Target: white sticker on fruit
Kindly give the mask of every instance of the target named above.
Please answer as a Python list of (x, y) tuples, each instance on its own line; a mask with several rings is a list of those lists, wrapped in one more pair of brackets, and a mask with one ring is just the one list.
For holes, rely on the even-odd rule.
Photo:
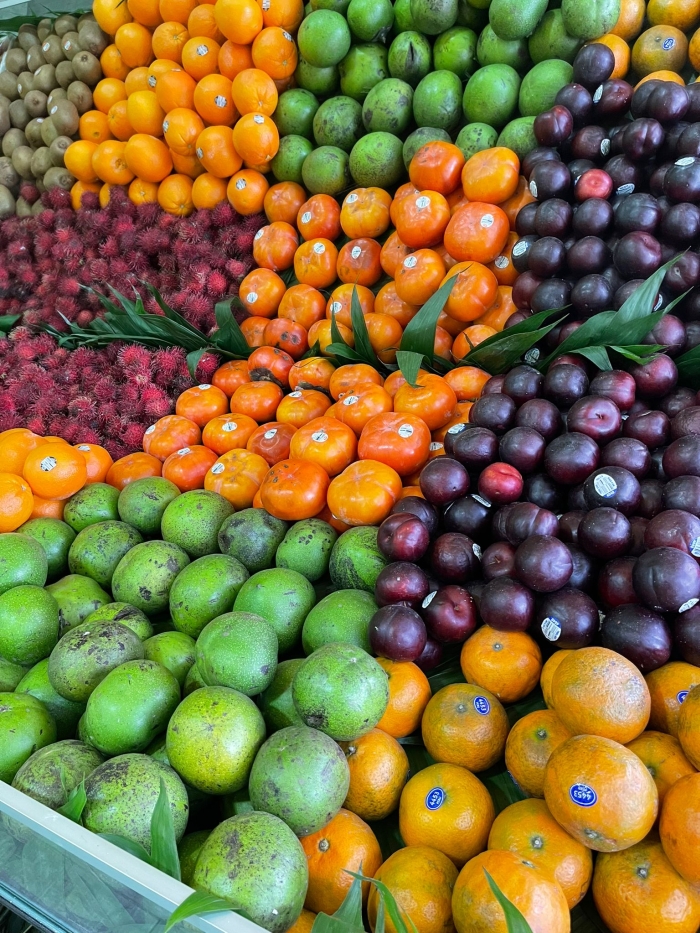
[(255, 114), (253, 118), (254, 122), (259, 125), (264, 123), (264, 116), (260, 114)]
[(431, 603), (437, 594), (437, 589), (427, 595), (421, 604), (421, 608), (427, 608)]
[(676, 698), (679, 704), (683, 704), (688, 695), (689, 691), (690, 690), (683, 690), (678, 693)]
[(451, 435), (456, 435), (463, 432), (466, 428), (466, 424), (462, 423), (454, 425), (448, 429), (447, 433)]
[(475, 494), (473, 496), (474, 500), (486, 507), (491, 507), (491, 502), (487, 499), (479, 495)]
[(228, 102), (226, 97), (222, 95), (217, 95), (214, 99), (215, 106), (218, 108), (224, 108), (227, 106)]
[(429, 450), (432, 452), (442, 449), (445, 446), (440, 442), (435, 441), (431, 442), (429, 446)]
[[(58, 109), (57, 105), (54, 105), (51, 109), (50, 111), (50, 115), (52, 115), (56, 113)], [(18, 84), (17, 87), (19, 92), (21, 92), (22, 88), (21, 84)]]
[(611, 146), (611, 140), (608, 138), (606, 138), (601, 141), (600, 148), (601, 155), (606, 156), (609, 154)]
[(541, 630), (545, 638), (553, 642), (557, 641), (560, 638), (562, 629), (560, 623), (556, 618), (547, 616), (541, 623)]
[(266, 431), (263, 436), (265, 439), (270, 440), (275, 437), (277, 433), (277, 429), (273, 429)]
[(493, 264), (500, 269), (504, 269), (508, 267), (509, 263), (508, 257), (502, 255), (497, 257)]
[(222, 430), (227, 433), (234, 432), (237, 428), (237, 423), (234, 421), (226, 421), (222, 426)]
[(72, 46), (71, 39), (70, 41), (69, 39), (64, 42), (63, 47), (65, 51), (71, 50)]
[(598, 798), (597, 794), (593, 788), (586, 784), (580, 783), (576, 783), (570, 787), (569, 795), (574, 804), (587, 808), (592, 806), (597, 802)]
[(254, 240), (258, 240), (262, 237), (264, 232), (264, 228), (260, 228), (257, 232), (254, 237)]
[(414, 430), (412, 426), (404, 422), (399, 428), (397, 433), (403, 438), (408, 438), (412, 436), (414, 432)]
[(482, 550), (480, 546), (478, 544), (474, 543), (472, 547), (473, 552), (477, 559), (481, 559), (482, 555)]
[(262, 8), (263, 12), (269, 11), (271, 7), (271, 0), (263, 0), (262, 4)]
[(490, 228), (494, 224), (494, 219), (493, 215), (489, 214), (485, 214), (480, 221), (480, 226), (486, 229)]
[(602, 84), (596, 89), (593, 95), (593, 103), (597, 103), (601, 100), (603, 93), (604, 88)]
[(326, 248), (323, 243), (318, 242), (313, 245), (313, 252), (318, 255), (325, 253)]
[(90, 450), (90, 446), (88, 445), (78, 445), (76, 448), (82, 452), (89, 452)]
[(624, 196), (628, 195), (634, 192), (636, 187), (634, 183), (627, 183), (618, 187), (615, 194)]
[(283, 37), (288, 41), (293, 41), (291, 34), (283, 30)]
[(700, 600), (697, 598), (693, 598), (688, 600), (679, 607), (678, 612), (683, 613), (687, 611), (697, 605)]
[(476, 696), (473, 701), (473, 707), (477, 713), (483, 716), (487, 715), (490, 712), (491, 706), (487, 698), (483, 696)]
[(204, 391), (209, 389), (213, 387), (209, 384), (199, 384), (198, 387), (199, 389)]
[(205, 55), (209, 52), (209, 47), (205, 44), (199, 44), (196, 49), (196, 54), (201, 57)]
[(355, 395), (349, 395), (342, 400), (342, 405), (349, 406), (354, 404), (359, 401), (359, 397)]
[(362, 252), (362, 249), (358, 246), (356, 246), (351, 249), (351, 255), (352, 259), (357, 259), (361, 256)]
[(148, 79), (148, 83), (151, 88), (154, 88), (156, 85), (156, 78), (154, 75), (150, 75)]
[(235, 186), (237, 190), (241, 190), (247, 187), (247, 183), (245, 179), (241, 178), (239, 178), (236, 182)]
[(225, 465), (222, 463), (215, 463), (212, 467), (210, 472), (214, 475), (217, 475), (225, 471)]
[(325, 443), (328, 439), (328, 435), (324, 430), (320, 430), (313, 433), (311, 437), (314, 442), (321, 443)]
[(346, 199), (346, 203), (350, 204), (354, 203), (359, 200), (359, 195), (353, 192), (354, 193), (349, 194)]
[(700, 537), (696, 537), (690, 542), (689, 550), (692, 555), (696, 557), (700, 557)]
[(42, 51), (46, 52), (47, 51), (50, 49), (50, 43), (46, 41), (42, 47)]
[(695, 160), (694, 157), (687, 156), (677, 160), (675, 163), (676, 166), (684, 167), (693, 164)]
[(532, 180), (529, 185), (530, 191), (533, 197), (537, 198), (538, 194), (538, 190), (536, 182)]
[(145, 434), (149, 435), (154, 432), (156, 427), (154, 423), (146, 429)]
[(524, 358), (526, 362), (531, 364), (539, 360), (540, 356), (540, 350), (536, 347), (531, 349), (525, 354)]
[(301, 218), (302, 223), (306, 223), (305, 224), (310, 222), (312, 218), (312, 213), (309, 211), (305, 211)]
[(596, 492), (599, 495), (604, 498), (611, 498), (617, 490), (617, 484), (613, 478), (608, 474), (599, 474), (594, 478), (593, 485)]
[(420, 196), (416, 199), (415, 206), (420, 210), (421, 210), (429, 206), (431, 200), (426, 196)]
[(303, 397), (303, 395), (302, 391), (296, 390), (298, 391), (291, 392), (289, 395), (290, 398), (299, 398)]
[(404, 259), (403, 264), (405, 268), (411, 269), (416, 266), (418, 261), (416, 257), (411, 254)]
[(169, 121), (165, 120), (162, 125), (163, 133), (167, 133), (169, 129)]
[(256, 302), (258, 298), (258, 294), (255, 292), (250, 292), (245, 300), (249, 303), (254, 303)]
[(513, 247), (512, 254), (513, 256), (518, 257), (526, 252), (529, 244), (525, 241), (521, 240)]
[(190, 453), (191, 451), (189, 447), (185, 447), (180, 449), (176, 452), (179, 455), (185, 455)]
[(338, 301), (332, 301), (330, 308), (332, 314), (338, 314), (342, 309), (342, 303)]
[(196, 154), (197, 158), (202, 159), (203, 155), (204, 155), (203, 150), (202, 148), (197, 148), (196, 150)]

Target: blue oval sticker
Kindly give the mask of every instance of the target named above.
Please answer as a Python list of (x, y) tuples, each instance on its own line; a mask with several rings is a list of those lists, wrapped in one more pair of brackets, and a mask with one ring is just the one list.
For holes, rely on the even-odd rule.
[(669, 50), (673, 48), (675, 44), (675, 40), (670, 37), (664, 41), (662, 46), (664, 50)]
[(487, 715), (490, 711), (491, 707), (489, 701), (484, 696), (478, 696), (474, 698), (473, 702), (474, 710), (481, 715)]
[(445, 793), (443, 789), (439, 787), (434, 787), (427, 795), (425, 801), (426, 808), (432, 811), (438, 810), (444, 802), (445, 798)]
[(582, 783), (578, 783), (571, 786), (569, 793), (571, 800), (576, 804), (583, 807), (591, 807), (598, 801), (597, 793), (588, 785)]
[(679, 704), (683, 703), (687, 697), (689, 692), (688, 690), (682, 690), (684, 691), (680, 691), (677, 695), (677, 700)]

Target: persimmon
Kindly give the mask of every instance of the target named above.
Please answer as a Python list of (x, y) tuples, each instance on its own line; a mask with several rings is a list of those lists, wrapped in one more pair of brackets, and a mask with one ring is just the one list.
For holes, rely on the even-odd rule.
[(334, 289), (329, 298), (326, 307), (326, 316), (329, 320), (334, 317), (337, 323), (341, 323), (348, 327), (352, 327), (351, 313), (352, 295), (356, 292), (362, 313), (366, 315), (374, 311), (375, 299), (374, 293), (368, 287), (351, 283), (343, 283)]
[(105, 482), (120, 490), (130, 483), (138, 479), (162, 475), (162, 462), (157, 458), (145, 452), (140, 451), (125, 456), (115, 461), (108, 471)]
[(338, 261), (338, 251), (333, 243), (329, 239), (323, 238), (316, 238), (306, 241), (299, 246), (294, 257), (294, 271), (299, 282), (320, 289), (329, 287), (336, 279), (336, 265)]
[(389, 412), (376, 415), (367, 422), (360, 436), (358, 444), (358, 455), (361, 460), (375, 460), (390, 466), (402, 477), (412, 474), (427, 462), (430, 452), (431, 434), (425, 422), (419, 416), (402, 413)]
[(463, 176), (463, 168), (465, 164), (465, 159), (461, 150), (455, 145), (447, 141), (437, 140), (427, 143), (418, 149), (410, 163), (409, 170), (409, 176), (411, 183), (421, 190), (427, 189), (447, 195), (457, 189)]
[(452, 267), (445, 277), (444, 282), (456, 276), (456, 281), (449, 295), (445, 305), (445, 312), (451, 317), (458, 321), (467, 322), (473, 321), (482, 316), (493, 303), (497, 296), (498, 282), (493, 272), (484, 265), (478, 262), (462, 262)]
[[(319, 350), (322, 354), (329, 355), (328, 347), (332, 344), (333, 338), (331, 327), (331, 321), (327, 320), (317, 321), (309, 330), (308, 335), (309, 344), (313, 347), (318, 344)], [(342, 324), (338, 323), (337, 328), (344, 343), (351, 347), (354, 347), (354, 334), (351, 329)]]
[(403, 243), (414, 249), (433, 246), (440, 243), (450, 220), (450, 208), (444, 196), (436, 191), (425, 190), (405, 196), (394, 206), (393, 221), (398, 235)]
[(279, 306), (285, 293), (286, 288), (283, 279), (275, 272), (266, 268), (255, 268), (242, 279), (239, 288), (239, 299), (249, 314), (266, 318), (272, 318)]
[(490, 374), (475, 366), (460, 366), (447, 373), (443, 378), (454, 391), (459, 402), (464, 401), (474, 401), (479, 398), (486, 383), (491, 378)]
[(384, 285), (377, 294), (374, 305), (374, 310), (378, 313), (390, 315), (404, 328), (413, 319), (420, 309), (418, 305), (410, 304), (400, 298), (397, 293), (395, 281), (391, 281)]
[(224, 453), (210, 468), (204, 477), (204, 488), (217, 493), (229, 501), (237, 511), (252, 507), (254, 497), (269, 469), (267, 461), (261, 456), (246, 449), (238, 448)]
[(238, 386), (251, 381), (248, 369), (247, 360), (231, 360), (221, 365), (214, 373), (212, 377), (212, 384), (221, 389), (230, 398), (233, 393)]
[(323, 294), (317, 289), (308, 285), (299, 284), (292, 286), (286, 290), (279, 304), (278, 317), (300, 324), (308, 331), (311, 326), (325, 317), (326, 309), (326, 300)]
[(206, 474), (218, 457), (213, 451), (202, 445), (194, 445), (179, 450), (170, 455), (163, 464), (162, 473), (163, 477), (171, 481), (183, 492), (203, 488)]
[(289, 372), (294, 364), (294, 360), (288, 353), (275, 347), (263, 346), (253, 351), (248, 358), (248, 368), (252, 380), (270, 380), (283, 387), (287, 387)]
[(384, 272), (388, 275), (393, 278), (401, 262), (412, 252), (412, 248), (402, 242), (397, 232), (393, 231), (386, 240), (381, 248), (380, 257), (380, 263)]
[(201, 438), (202, 444), (212, 450), (220, 457), (229, 451), (239, 448), (245, 448), (248, 440), (259, 424), (247, 415), (232, 413), (217, 416), (209, 421), (205, 426)]
[(260, 228), (255, 235), (253, 245), (253, 256), (258, 266), (270, 269), (276, 272), (285, 270), (293, 266), (295, 253), (299, 244), (298, 232), (288, 223), (283, 221), (275, 221)]
[(276, 422), (270, 422), (260, 426), (251, 435), (246, 445), (247, 449), (262, 456), (270, 466), (289, 458), (291, 441), (296, 431), (293, 425)]
[(351, 428), (334, 418), (318, 417), (299, 428), (292, 438), (289, 454), (292, 458), (308, 460), (319, 464), (331, 478), (341, 472), (354, 461), (357, 453), (357, 438)]
[(142, 442), (143, 450), (163, 461), (177, 450), (187, 446), (199, 445), (201, 438), (201, 431), (199, 425), (189, 418), (179, 414), (164, 416), (145, 430)]
[(263, 337), (265, 345), (286, 351), (294, 360), (300, 359), (308, 349), (308, 330), (300, 324), (277, 317), (268, 322)]
[(347, 425), (359, 436), (367, 422), (375, 415), (392, 410), (392, 399), (383, 387), (372, 383), (362, 383), (350, 388), (335, 407), (335, 416), (338, 420)]
[(264, 332), (268, 322), (267, 317), (257, 316), (251, 316), (243, 321), (240, 326), (242, 332), (248, 345), (253, 348), (259, 347), (264, 345)]
[(331, 481), (327, 494), (328, 505), (333, 515), (349, 525), (377, 525), (384, 520), (400, 496), (402, 487), (401, 479), (398, 473), (388, 465), (372, 460), (363, 460), (353, 463)]
[(274, 517), (287, 521), (298, 521), (315, 516), (325, 506), (329, 480), (328, 475), (320, 465), (308, 460), (286, 459), (271, 467), (260, 488), (260, 497), (263, 507)]
[(338, 278), (343, 282), (367, 286), (372, 286), (380, 279), (382, 272), (380, 260), (381, 246), (376, 240), (365, 237), (351, 240), (341, 248), (338, 254), (336, 270)]
[(503, 250), (507, 242), (510, 229), (507, 216), (499, 206), (480, 202), (470, 202), (457, 210), (450, 220), (444, 232), (444, 244), (449, 253), (459, 261), (474, 261), (486, 264), (493, 262)]
[(335, 370), (330, 379), (329, 390), (332, 398), (336, 401), (342, 398), (355, 386), (365, 383), (369, 383), (381, 386), (383, 382), (381, 374), (373, 367), (365, 363), (344, 364)]
[(211, 384), (200, 384), (184, 391), (178, 398), (176, 402), (176, 414), (189, 419), (201, 428), (212, 418), (228, 412), (228, 400), (224, 392)]
[(332, 240), (336, 239), (341, 233), (340, 217), (341, 211), (337, 201), (329, 195), (323, 194), (316, 194), (303, 203), (298, 210), (296, 223), (300, 234), (305, 240), (321, 239)]
[(462, 171), (462, 185), (464, 194), (469, 201), (500, 204), (514, 195), (518, 187), (520, 166), (520, 160), (514, 151), (502, 146), (498, 146), (475, 153), (467, 160)]
[(395, 394), (393, 401), (394, 411), (416, 414), (424, 420), (431, 431), (437, 430), (450, 420), (457, 404), (457, 399), (454, 391), (441, 376), (429, 374), (423, 375), (419, 374), (416, 379), (416, 388), (405, 382)]
[(298, 429), (312, 421), (323, 416), (331, 404), (328, 398), (323, 392), (313, 389), (298, 389), (286, 395), (278, 407), (276, 415), (277, 420), (282, 423), (289, 423)]
[(389, 193), (378, 187), (356, 188), (346, 196), (343, 202), (340, 215), (340, 222), (343, 232), (351, 239), (364, 237), (375, 238), (380, 236), (388, 229), (390, 222), (390, 210), (392, 199)]
[(396, 293), (401, 300), (413, 305), (423, 305), (438, 290), (445, 276), (445, 266), (439, 255), (433, 249), (420, 249), (405, 257), (397, 269), (395, 275), (395, 281)]
[(282, 221), (295, 226), (298, 212), (306, 197), (303, 187), (295, 182), (291, 181), (285, 181), (271, 186), (265, 196), (264, 203), (264, 210), (269, 222)]
[(400, 345), (403, 334), (403, 329), (400, 323), (390, 315), (374, 312), (365, 315), (365, 322), (371, 347), (380, 361), (386, 363), (393, 363), (396, 359), (396, 353)]
[(276, 383), (268, 381), (254, 381), (237, 387), (230, 400), (231, 412), (246, 414), (259, 423), (263, 423), (273, 420), (278, 406), (283, 397), (283, 391)]
[(330, 361), (321, 357), (308, 357), (308, 358), (297, 361), (289, 372), (289, 385), (292, 390), (300, 388), (314, 388), (329, 392), (330, 381), (334, 372), (335, 368)]

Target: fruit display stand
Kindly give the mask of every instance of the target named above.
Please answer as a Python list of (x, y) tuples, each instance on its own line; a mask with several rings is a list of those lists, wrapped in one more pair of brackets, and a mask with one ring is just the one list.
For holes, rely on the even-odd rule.
[[(53, 933), (161, 933), (169, 915), (192, 892), (186, 886), (0, 781), (0, 902), (41, 930)], [(233, 912), (190, 918), (178, 925), (182, 933), (252, 933), (260, 928)]]

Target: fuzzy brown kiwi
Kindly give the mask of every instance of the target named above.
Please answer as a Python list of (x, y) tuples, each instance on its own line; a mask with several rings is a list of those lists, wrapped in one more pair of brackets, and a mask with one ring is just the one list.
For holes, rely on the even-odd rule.
[(42, 65), (47, 64), (40, 45), (36, 44), (29, 49), (27, 53), (27, 65), (29, 71), (36, 72)]
[(53, 21), (49, 18), (44, 18), (37, 23), (37, 34), (42, 41), (53, 32)]
[(67, 99), (74, 104), (80, 115), (93, 108), (93, 97), (92, 92), (88, 86), (80, 81), (76, 81), (71, 84), (67, 90)]
[(74, 31), (69, 31), (61, 38), (61, 46), (65, 56), (67, 59), (72, 61), (75, 56), (82, 50), (79, 41), (79, 34)]
[(27, 138), (23, 131), (16, 128), (11, 128), (4, 136), (2, 140), (2, 154), (11, 158), (13, 150), (19, 146), (23, 146), (27, 145)]
[(99, 57), (102, 53), (109, 43), (109, 39), (96, 23), (85, 23), (79, 30), (79, 41), (82, 49), (90, 52), (94, 55)]
[(11, 125), (9, 110), (10, 102), (5, 102), (6, 99), (0, 103), (0, 137), (2, 137), (9, 129)]
[(24, 131), (30, 146), (34, 149), (41, 148), (44, 144), (41, 133), (44, 118), (40, 117), (30, 120)]
[(38, 117), (44, 117), (47, 113), (47, 102), (48, 98), (47, 94), (40, 90), (35, 89), (25, 97), (24, 104), (30, 119)]
[(2, 71), (0, 74), (0, 93), (9, 101), (16, 100), (19, 96), (17, 88), (18, 79), (16, 75), (9, 71)]
[(49, 35), (42, 44), (42, 52), (47, 63), (56, 65), (65, 60), (65, 55), (62, 48), (60, 37), (53, 35)]
[(25, 71), (18, 75), (17, 88), (20, 99), (24, 99), (27, 93), (34, 89), (34, 81), (35, 77), (31, 72)]
[(31, 90), (38, 90), (48, 95), (57, 85), (55, 74), (55, 66), (49, 64), (45, 64), (39, 68), (33, 77), (33, 82)]
[(79, 114), (75, 104), (68, 100), (59, 100), (50, 108), (50, 116), (59, 135), (73, 136), (78, 131), (79, 125)]
[(31, 163), (33, 156), (33, 150), (28, 146), (24, 145), (16, 147), (13, 151), (11, 157), (13, 166), (21, 178), (26, 179), (30, 179), (34, 177), (31, 168)]
[(69, 14), (65, 14), (58, 17), (55, 21), (53, 25), (54, 32), (60, 37), (63, 37), (68, 31), (77, 31), (78, 19), (74, 16)]
[(39, 43), (36, 26), (30, 24), (23, 24), (18, 31), (18, 43), (20, 47), (27, 51), (34, 45)]
[(59, 136), (50, 144), (49, 149), (53, 166), (60, 167), (64, 167), (64, 158), (65, 152), (72, 142), (71, 138), (64, 136)]
[(16, 100), (11, 103), (9, 107), (9, 113), (12, 126), (24, 130), (30, 120), (30, 117), (25, 102), (22, 100)]
[(58, 100), (67, 100), (67, 91), (62, 87), (57, 88), (54, 88), (48, 96), (47, 101), (47, 112), (49, 112)]
[(81, 51), (75, 57), (72, 62), (76, 79), (83, 82), (90, 87), (94, 87), (103, 76), (101, 66), (97, 57), (88, 51)]
[(0, 184), (10, 189), (19, 184), (19, 176), (12, 164), (11, 158), (6, 156), (0, 156)]
[(47, 171), (53, 167), (50, 151), (48, 147), (42, 147), (34, 151), (31, 161), (31, 167), (32, 175), (36, 178), (43, 178)]
[(26, 52), (20, 48), (13, 48), (8, 51), (5, 56), (5, 70), (17, 75), (26, 70), (27, 65), (26, 58)]
[(76, 80), (71, 61), (65, 60), (56, 65), (56, 80), (61, 89), (67, 89), (72, 82)]
[(91, 22), (93, 23), (97, 21), (93, 13), (91, 12), (86, 12), (81, 15), (78, 19), (77, 24), (78, 32), (84, 24)]
[(14, 215), (16, 210), (16, 201), (11, 191), (4, 185), (0, 184), (0, 219), (6, 219)]
[(74, 176), (64, 168), (58, 167), (53, 167), (48, 170), (43, 179), (43, 181), (47, 189), (50, 190), (55, 187), (59, 187), (69, 191), (75, 182)]
[(48, 117), (43, 120), (41, 127), (41, 138), (44, 145), (50, 146), (55, 139), (60, 135), (55, 126), (51, 117)]

